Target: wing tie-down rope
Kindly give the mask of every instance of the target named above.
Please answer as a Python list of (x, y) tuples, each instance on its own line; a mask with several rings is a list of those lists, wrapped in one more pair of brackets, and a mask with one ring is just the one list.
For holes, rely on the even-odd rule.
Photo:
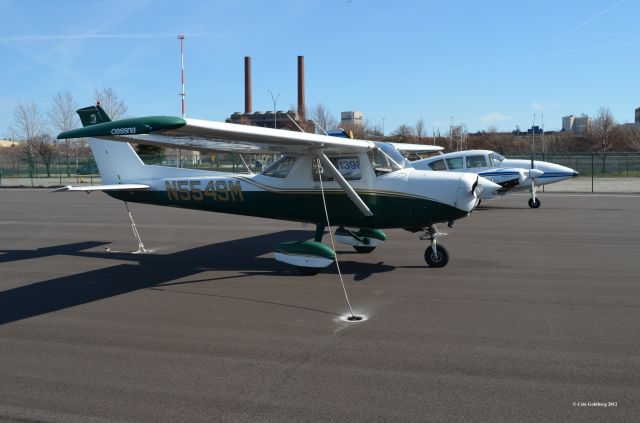
[(316, 167), (320, 183), (321, 194), (322, 198), (323, 204), (327, 225), (329, 232), (331, 243), (332, 248), (335, 256), (335, 261), (340, 280), (346, 300), (351, 314), (351, 318), (355, 318), (355, 317), (348, 295), (341, 271), (335, 245), (327, 208), (325, 196), (322, 179), (323, 168), (320, 159), (316, 157)]

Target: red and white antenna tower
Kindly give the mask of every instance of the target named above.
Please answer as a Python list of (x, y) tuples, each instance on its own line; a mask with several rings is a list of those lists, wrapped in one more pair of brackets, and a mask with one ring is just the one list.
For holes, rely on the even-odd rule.
[(181, 92), (179, 95), (181, 96), (182, 116), (184, 119), (185, 115), (185, 99), (184, 76), (184, 59), (183, 44), (184, 38), (185, 38), (183, 34), (181, 34), (177, 37), (180, 41), (181, 65)]

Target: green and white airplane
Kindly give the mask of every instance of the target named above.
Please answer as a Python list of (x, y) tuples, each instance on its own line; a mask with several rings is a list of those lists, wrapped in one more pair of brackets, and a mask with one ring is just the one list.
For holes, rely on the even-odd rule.
[[(123, 201), (176, 207), (310, 223), (316, 225), (314, 241), (280, 243), (275, 246), (275, 259), (298, 267), (303, 274), (315, 274), (335, 260), (335, 250), (321, 242), (326, 227), (337, 226), (336, 241), (351, 245), (360, 253), (369, 253), (388, 238), (380, 229), (401, 228), (422, 234), (421, 238), (430, 241), (423, 256), (430, 267), (444, 267), (448, 261), (448, 253), (437, 241), (442, 234), (435, 227), (435, 223), (447, 223), (451, 226), (455, 220), (465, 217), (476, 207), (480, 193), (497, 191), (500, 186), (475, 174), (463, 173), (428, 172), (410, 167), (395, 147), (385, 143), (179, 117), (153, 116), (111, 121), (99, 104), (77, 110), (84, 127), (59, 134), (58, 139), (87, 138), (101, 175), (103, 186), (64, 186), (60, 191), (103, 191), (112, 197)], [(131, 146), (130, 142), (218, 152), (281, 154), (281, 158), (259, 174), (242, 174), (160, 166), (144, 165)], [(142, 251), (144, 247), (132, 220), (132, 226)]]

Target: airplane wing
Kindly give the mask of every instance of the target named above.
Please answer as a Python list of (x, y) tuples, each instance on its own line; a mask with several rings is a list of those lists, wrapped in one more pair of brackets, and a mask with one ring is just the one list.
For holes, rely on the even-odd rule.
[[(90, 137), (123, 142), (134, 142), (188, 149), (228, 152), (253, 153), (310, 154), (319, 157), (334, 175), (339, 184), (364, 215), (371, 217), (372, 213), (355, 191), (332, 165), (326, 154), (367, 152), (377, 148), (373, 142), (298, 132), (196, 119), (164, 116), (155, 116), (134, 118), (111, 121), (99, 104), (78, 110), (84, 127), (61, 133), (57, 138), (61, 139)], [(82, 187), (66, 187), (60, 190), (83, 190)], [(147, 189), (150, 187), (131, 184), (136, 189)], [(101, 186), (103, 191), (110, 186)]]
[(362, 152), (374, 149), (375, 145), (371, 141), (349, 139), (330, 136), (235, 124), (197, 119), (162, 116), (150, 116), (99, 123), (59, 134), (58, 139), (91, 137), (116, 141), (144, 143), (179, 148), (222, 152), (301, 154), (322, 151), (326, 154)]
[(428, 145), (405, 143), (390, 143), (403, 154), (409, 154), (413, 153), (418, 154), (423, 153), (438, 152), (443, 151), (444, 147), (432, 145)]

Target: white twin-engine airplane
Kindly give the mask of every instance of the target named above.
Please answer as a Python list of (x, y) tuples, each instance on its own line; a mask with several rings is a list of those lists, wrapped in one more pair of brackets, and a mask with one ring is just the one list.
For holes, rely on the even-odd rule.
[(412, 166), (417, 169), (441, 171), (466, 172), (475, 173), (500, 185), (501, 187), (497, 194), (504, 194), (510, 191), (518, 191), (527, 190), (531, 192), (531, 197), (528, 202), (530, 208), (539, 208), (541, 203), (536, 194), (536, 187), (565, 180), (580, 175), (574, 170), (564, 166), (543, 161), (507, 159), (501, 155), (489, 150), (468, 150), (449, 153), (411, 162)]
[[(405, 161), (396, 148), (384, 143), (178, 117), (156, 116), (111, 121), (99, 104), (77, 110), (84, 127), (61, 133), (59, 139), (87, 137), (102, 178), (102, 186), (65, 186), (61, 191), (102, 191), (126, 203), (133, 202), (294, 221), (316, 224), (314, 241), (280, 243), (275, 246), (275, 259), (298, 267), (303, 274), (315, 274), (335, 260), (335, 250), (322, 243), (325, 227), (337, 226), (336, 241), (351, 245), (360, 253), (370, 253), (388, 237), (380, 229), (397, 228), (423, 233), (422, 239), (430, 240), (423, 257), (430, 267), (444, 267), (448, 261), (448, 252), (436, 241), (441, 234), (435, 227), (435, 223), (450, 223), (466, 216), (477, 206), (480, 194), (497, 191), (500, 186), (475, 174), (428, 172), (405, 166)], [(142, 143), (219, 152), (284, 154), (281, 158), (259, 174), (242, 175), (233, 173), (148, 165), (144, 165), (128, 142)], [(144, 248), (131, 218), (133, 229), (143, 252)]]

